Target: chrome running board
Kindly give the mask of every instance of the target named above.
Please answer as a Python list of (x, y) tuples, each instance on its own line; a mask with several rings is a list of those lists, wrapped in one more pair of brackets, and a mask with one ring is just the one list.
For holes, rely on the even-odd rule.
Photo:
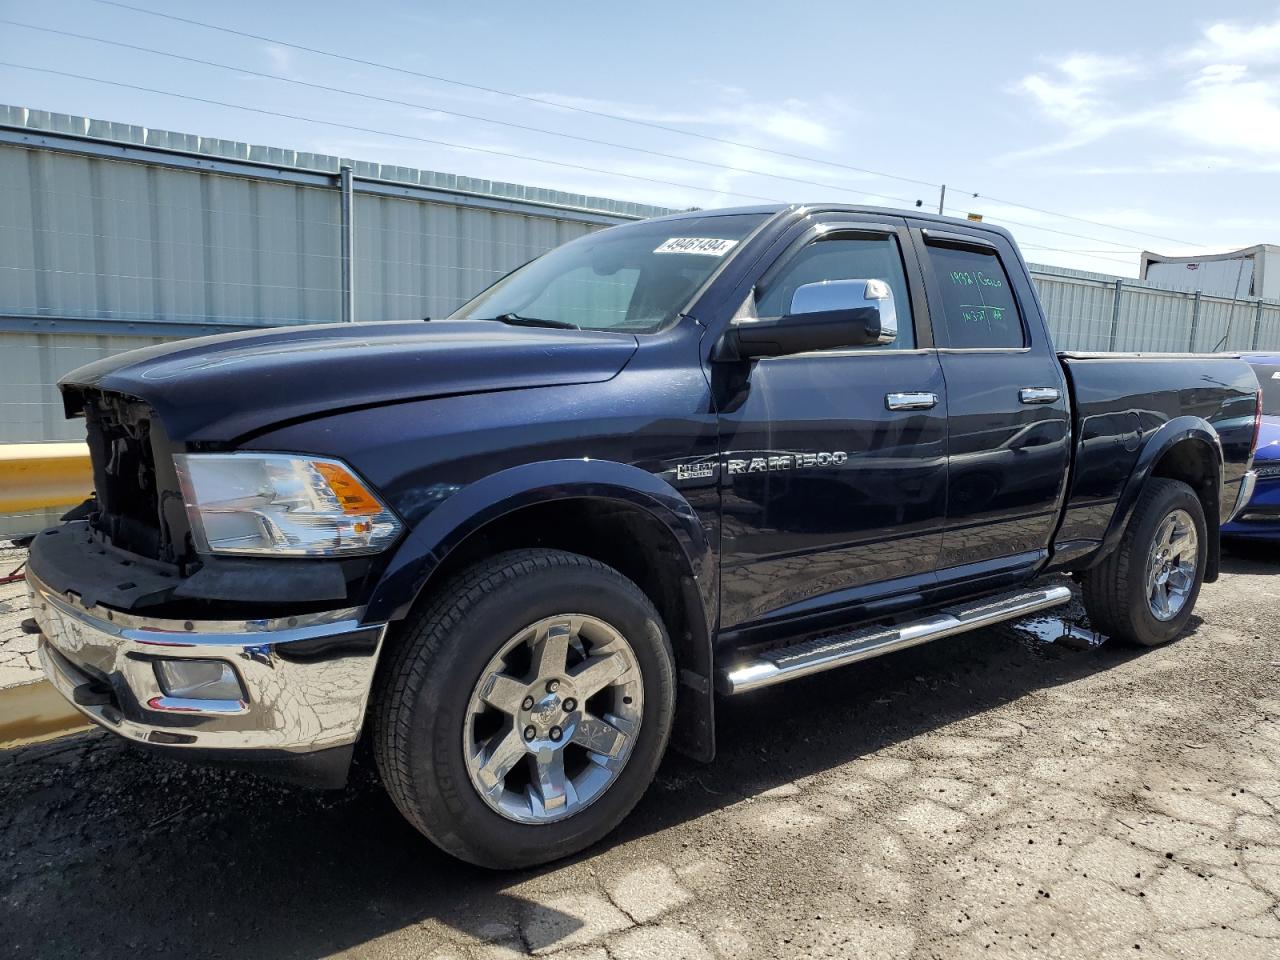
[(926, 618), (892, 626), (874, 625), (836, 634), (830, 634), (758, 654), (755, 660), (718, 672), (717, 689), (724, 694), (738, 694), (853, 663), (944, 637), (965, 632), (1065, 603), (1072, 597), (1066, 585), (1009, 592), (943, 608)]

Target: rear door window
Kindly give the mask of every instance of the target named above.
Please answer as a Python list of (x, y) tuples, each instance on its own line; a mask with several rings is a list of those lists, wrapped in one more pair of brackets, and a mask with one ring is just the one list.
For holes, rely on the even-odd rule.
[(1026, 345), (1025, 333), (1008, 276), (994, 250), (989, 251), (929, 244), (928, 252), (940, 291), (943, 321), (947, 334), (947, 347), (962, 349), (1020, 348)]

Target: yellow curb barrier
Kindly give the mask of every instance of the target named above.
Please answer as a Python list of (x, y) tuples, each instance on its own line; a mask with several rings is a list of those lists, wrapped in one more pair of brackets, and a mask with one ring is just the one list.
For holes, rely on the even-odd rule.
[(92, 725), (44, 679), (16, 686), (0, 689), (0, 749), (8, 749), (58, 737), (90, 728)]
[(17, 513), (54, 507), (73, 506), (83, 501), (93, 490), (92, 470), (87, 443), (81, 442), (50, 442), (42, 443), (0, 444), (0, 513)]

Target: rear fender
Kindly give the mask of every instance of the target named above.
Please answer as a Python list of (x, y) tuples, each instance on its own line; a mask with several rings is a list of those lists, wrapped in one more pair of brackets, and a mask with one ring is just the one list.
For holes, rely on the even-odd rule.
[(1211, 460), (1211, 471), (1217, 479), (1213, 509), (1205, 511), (1210, 543), (1206, 580), (1216, 579), (1219, 556), (1219, 515), (1223, 485), (1222, 478), (1223, 454), (1218, 434), (1207, 421), (1199, 417), (1187, 415), (1172, 419), (1157, 429), (1145, 443), (1121, 494), (1100, 548), (1094, 556), (1095, 564), (1116, 549), (1130, 521), (1142, 491), (1162, 457), (1177, 444), (1189, 440), (1203, 446), (1204, 455)]

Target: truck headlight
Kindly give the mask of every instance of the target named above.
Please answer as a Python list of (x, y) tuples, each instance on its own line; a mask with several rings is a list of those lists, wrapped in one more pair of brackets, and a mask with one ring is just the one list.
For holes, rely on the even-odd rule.
[(288, 556), (340, 556), (377, 553), (391, 544), (403, 529), (400, 521), (344, 463), (329, 459), (278, 454), (233, 453), (225, 454), (177, 454), (174, 458), (198, 552)]

